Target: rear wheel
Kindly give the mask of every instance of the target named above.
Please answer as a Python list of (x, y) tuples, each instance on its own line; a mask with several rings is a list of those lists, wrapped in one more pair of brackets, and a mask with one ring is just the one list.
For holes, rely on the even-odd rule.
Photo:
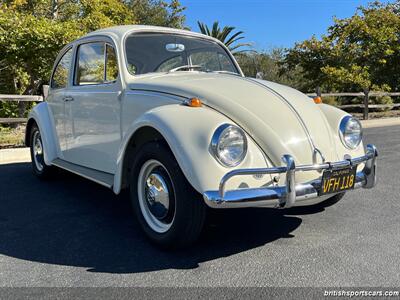
[(33, 173), (40, 178), (45, 178), (49, 176), (52, 170), (52, 167), (45, 164), (44, 157), (44, 149), (42, 139), (39, 128), (35, 125), (32, 126), (30, 137), (30, 150), (32, 165)]
[(206, 208), (200, 194), (195, 191), (189, 183), (180, 168), (169, 148), (163, 142), (151, 142), (144, 145), (137, 151), (132, 167), (130, 182), (130, 196), (135, 213), (143, 230), (152, 242), (164, 248), (177, 248), (186, 246), (194, 242), (200, 234), (204, 223), (206, 212)]

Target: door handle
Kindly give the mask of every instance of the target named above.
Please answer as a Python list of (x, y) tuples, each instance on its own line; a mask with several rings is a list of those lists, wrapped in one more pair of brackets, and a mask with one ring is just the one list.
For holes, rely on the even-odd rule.
[(66, 96), (68, 97), (64, 97), (63, 100), (66, 102), (74, 101), (74, 98), (70, 96)]

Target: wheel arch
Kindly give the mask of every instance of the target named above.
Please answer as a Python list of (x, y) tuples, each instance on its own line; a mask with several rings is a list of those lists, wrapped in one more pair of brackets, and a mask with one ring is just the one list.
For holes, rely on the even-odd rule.
[(30, 118), (27, 123), (25, 133), (25, 137), (24, 142), (25, 146), (30, 147), (30, 139), (32, 127), (35, 125), (38, 126), (34, 118)]
[(151, 141), (160, 141), (164, 142), (168, 145), (165, 139), (159, 131), (153, 127), (146, 125), (137, 129), (131, 136), (127, 143), (124, 156), (123, 157), (122, 168), (121, 189), (126, 188), (128, 185), (127, 179), (129, 178), (130, 170), (134, 158), (137, 151), (142, 145)]
[(46, 165), (51, 165), (51, 162), (58, 157), (58, 144), (53, 123), (50, 116), (48, 104), (46, 102), (42, 102), (35, 106), (29, 114), (28, 121), (26, 126), (25, 139), (25, 145), (30, 147), (30, 139), (31, 131), (34, 125), (38, 126), (41, 135), (44, 151), (44, 160)]

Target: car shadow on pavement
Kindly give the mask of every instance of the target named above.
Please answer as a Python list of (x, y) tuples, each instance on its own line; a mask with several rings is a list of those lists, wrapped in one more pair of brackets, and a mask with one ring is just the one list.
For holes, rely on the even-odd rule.
[(89, 181), (67, 172), (60, 171), (55, 177), (47, 181), (42, 181), (33, 176), (29, 163), (0, 165), (0, 254), (29, 261), (60, 265), (82, 267), (91, 272), (124, 273), (132, 273), (171, 269), (188, 269), (197, 268), (200, 263), (246, 251), (265, 245), (278, 239), (294, 237), (291, 233), (299, 227), (303, 220), (297, 215), (320, 212), (324, 207), (316, 207), (311, 209), (297, 208), (287, 210), (253, 209), (242, 209), (218, 211), (211, 214), (204, 232), (198, 242), (190, 248), (174, 252), (162, 251), (150, 244), (142, 234), (134, 218), (126, 195), (116, 196), (109, 190)]

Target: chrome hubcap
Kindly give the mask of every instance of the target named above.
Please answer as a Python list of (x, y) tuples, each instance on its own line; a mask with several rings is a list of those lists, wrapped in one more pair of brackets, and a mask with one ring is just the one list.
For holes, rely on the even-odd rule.
[(169, 207), (169, 194), (167, 185), (162, 176), (156, 173), (151, 173), (148, 177), (146, 181), (146, 185), (145, 189), (147, 204), (149, 208), (151, 213), (158, 219), (163, 219), (167, 215)]
[(36, 168), (40, 171), (44, 170), (43, 169), (43, 160), (44, 162), (43, 155), (43, 148), (41, 138), (39, 131), (37, 131), (34, 133), (33, 142), (33, 157)]
[(169, 175), (165, 167), (161, 163), (156, 160), (150, 160), (144, 163), (139, 173), (138, 182), (138, 197), (141, 211), (148, 225), (155, 231), (159, 233), (166, 232), (171, 226), (174, 219), (175, 210), (174, 193), (172, 183)]

